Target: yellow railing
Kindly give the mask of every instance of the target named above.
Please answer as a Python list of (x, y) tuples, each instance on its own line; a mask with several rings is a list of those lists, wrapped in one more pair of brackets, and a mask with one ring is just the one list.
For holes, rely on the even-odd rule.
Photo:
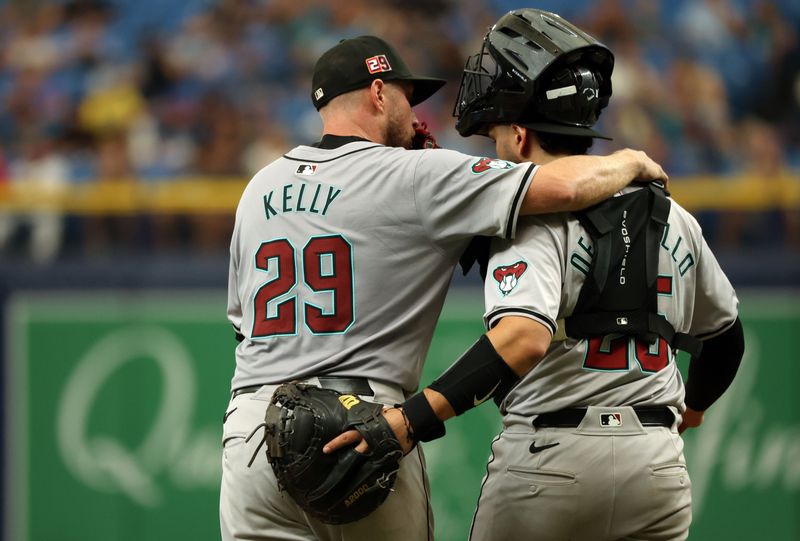
[(755, 176), (721, 177), (692, 177), (673, 179), (670, 183), (670, 190), (674, 199), (690, 211), (709, 210), (727, 210), (758, 211), (772, 209), (800, 210), (800, 174), (787, 173), (777, 177), (767, 178)]
[(74, 214), (98, 215), (153, 214), (194, 214), (233, 213), (247, 181), (240, 178), (180, 178), (153, 182), (128, 179), (95, 182), (66, 186), (43, 185), (35, 182), (20, 182), (0, 187), (0, 211), (23, 213), (39, 211), (53, 211)]
[[(0, 184), (0, 213), (26, 213), (46, 211), (74, 214), (205, 214), (234, 212), (247, 180), (240, 178), (206, 178), (188, 177), (151, 182), (132, 179), (92, 182), (77, 185), (57, 186), (33, 181)], [(691, 211), (710, 210), (732, 210), (755, 211), (770, 209), (800, 209), (800, 175), (787, 174), (776, 178), (763, 178), (747, 176), (725, 178), (705, 177), (677, 178), (671, 180), (670, 189), (674, 199)]]

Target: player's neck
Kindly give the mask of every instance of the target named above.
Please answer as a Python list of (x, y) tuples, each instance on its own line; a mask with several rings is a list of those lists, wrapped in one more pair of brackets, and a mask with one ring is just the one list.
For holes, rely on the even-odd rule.
[(374, 134), (369, 133), (369, 131), (362, 128), (356, 124), (352, 123), (343, 123), (339, 124), (329, 126), (327, 124), (323, 130), (323, 135), (346, 136), (355, 136), (375, 142), (379, 142)]
[(528, 151), (522, 155), (522, 161), (528, 161), (539, 165), (543, 165), (560, 158), (566, 156), (566, 154), (562, 155), (555, 155), (547, 152), (537, 145), (531, 145)]
[(372, 118), (360, 111), (349, 109), (335, 109), (323, 116), (323, 135), (352, 136), (360, 137), (380, 144), (384, 144), (384, 136), (379, 119)]

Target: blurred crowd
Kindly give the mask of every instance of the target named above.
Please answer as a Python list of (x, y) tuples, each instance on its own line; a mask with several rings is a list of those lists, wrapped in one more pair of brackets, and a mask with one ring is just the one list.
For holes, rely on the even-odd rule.
[[(316, 58), (340, 39), (367, 33), (380, 35), (396, 46), (414, 70), (450, 80), (443, 91), (417, 108), (417, 117), (426, 121), (442, 146), (476, 154), (492, 152), (487, 140), (463, 139), (455, 131), (451, 112), (465, 58), (478, 51), (484, 32), (504, 12), (522, 6), (556, 11), (599, 38), (615, 52), (614, 95), (599, 124), (615, 141), (596, 145), (594, 151), (605, 152), (626, 146), (644, 149), (664, 165), (672, 177), (699, 175), (733, 176), (748, 173), (764, 178), (797, 177), (800, 169), (800, 4), (795, 0), (543, 0), (531, 4), (498, 0), (65, 0), (0, 0), (0, 183), (38, 183), (42, 188), (133, 179), (143, 183), (189, 176), (214, 176), (221, 182), (245, 179), (295, 144), (316, 142), (322, 124), (310, 101), (310, 73)], [(120, 249), (185, 249), (220, 252), (226, 249), (232, 216), (190, 216), (79, 217), (42, 212), (26, 216), (0, 215), (0, 253), (20, 253), (42, 262), (70, 253), (102, 256)], [(770, 238), (789, 246), (799, 245), (797, 212), (717, 213), (706, 220), (713, 242), (737, 246)]]

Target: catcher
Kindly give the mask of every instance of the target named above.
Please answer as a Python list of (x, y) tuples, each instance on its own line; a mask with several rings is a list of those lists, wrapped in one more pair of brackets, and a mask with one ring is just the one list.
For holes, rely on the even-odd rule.
[[(585, 211), (522, 219), (516, 240), (492, 239), (492, 257), (484, 267), (487, 332), (440, 377), (401, 406), (408, 424), (396, 423), (398, 408), (386, 411), (403, 440), (427, 441), (444, 435), (443, 421), (493, 398), (503, 414), (503, 430), (494, 440), (470, 534), (473, 541), (514, 541), (520, 539), (559, 541), (686, 540), (691, 519), (691, 489), (680, 432), (701, 425), (705, 410), (723, 394), (734, 379), (745, 347), (735, 292), (703, 238), (697, 222), (658, 185), (631, 186)], [(485, 37), (481, 51), (468, 61), (456, 110), (461, 135), (484, 134), (495, 140), (498, 157), (516, 162), (528, 160), (546, 164), (562, 156), (585, 153), (599, 133), (592, 128), (611, 95), (612, 54), (604, 45), (554, 13), (522, 8), (502, 17)], [(676, 365), (676, 349), (692, 354), (686, 387)], [(362, 438), (351, 430), (325, 446), (329, 451)], [(507, 87), (512, 74), (519, 86)], [(368, 442), (360, 441), (358, 449), (367, 450)]]

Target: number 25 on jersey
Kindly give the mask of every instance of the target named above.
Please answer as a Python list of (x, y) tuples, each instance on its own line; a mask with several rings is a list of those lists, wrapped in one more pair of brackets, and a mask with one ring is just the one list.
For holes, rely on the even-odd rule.
[(587, 349), (583, 367), (585, 369), (600, 371), (625, 371), (630, 370), (630, 356), (634, 358), (643, 372), (650, 373), (658, 372), (667, 366), (671, 360), (673, 355), (666, 341), (660, 338), (652, 346), (640, 340), (619, 334), (613, 334), (587, 340)]
[[(298, 306), (301, 301), (305, 325), (312, 334), (336, 334), (345, 332), (355, 320), (352, 249), (350, 243), (340, 235), (311, 237), (302, 250), (300, 264), (296, 260), (296, 250), (290, 242), (284, 238), (263, 242), (255, 254), (255, 266), (260, 271), (278, 274), (275, 278), (261, 285), (254, 297), (254, 319), (252, 337), (257, 338), (297, 334), (298, 320)], [(330, 308), (326, 310), (306, 300), (302, 301), (297, 294), (280, 301), (276, 299), (291, 292), (297, 284), (300, 277), (311, 291), (310, 297), (327, 294), (330, 300)], [(269, 307), (278, 302), (270, 315)]]

